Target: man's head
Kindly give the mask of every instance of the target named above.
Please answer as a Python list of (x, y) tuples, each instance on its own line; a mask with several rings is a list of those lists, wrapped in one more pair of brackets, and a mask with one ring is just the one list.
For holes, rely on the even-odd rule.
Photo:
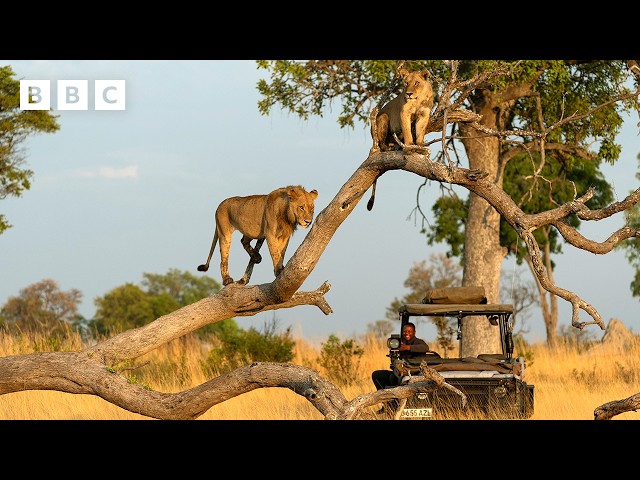
[(402, 338), (403, 338), (405, 342), (409, 342), (415, 338), (415, 326), (412, 322), (408, 322), (403, 326), (402, 331)]

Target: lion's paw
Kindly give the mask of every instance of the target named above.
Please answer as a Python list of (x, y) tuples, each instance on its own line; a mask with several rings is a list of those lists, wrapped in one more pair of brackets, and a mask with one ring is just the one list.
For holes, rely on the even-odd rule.
[(428, 148), (422, 145), (417, 145), (414, 144), (410, 145), (406, 145), (404, 149), (406, 151), (410, 153), (428, 154), (429, 150)]

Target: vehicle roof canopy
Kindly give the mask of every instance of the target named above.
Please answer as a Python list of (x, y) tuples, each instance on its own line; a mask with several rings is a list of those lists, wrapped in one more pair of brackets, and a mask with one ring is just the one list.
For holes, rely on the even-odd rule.
[(509, 304), (485, 304), (481, 305), (469, 304), (450, 304), (446, 305), (428, 304), (404, 304), (399, 309), (399, 314), (406, 313), (413, 315), (442, 316), (461, 317), (475, 315), (498, 315), (507, 313), (512, 315), (513, 311), (513, 306)]
[(416, 304), (408, 304), (402, 305), (399, 309), (400, 314), (435, 316), (451, 316), (460, 318), (462, 317), (476, 315), (495, 315), (508, 314), (507, 317), (514, 313), (513, 305), (509, 304), (488, 304), (485, 292), (484, 287), (470, 286), (472, 287), (451, 287), (428, 289), (422, 303)]

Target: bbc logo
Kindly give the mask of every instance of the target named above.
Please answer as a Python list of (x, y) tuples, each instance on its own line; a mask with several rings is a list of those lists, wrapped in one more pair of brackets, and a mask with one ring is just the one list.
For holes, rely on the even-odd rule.
[[(89, 110), (89, 80), (57, 80), (57, 110)], [(94, 80), (93, 110), (125, 110), (125, 80)], [(20, 110), (51, 110), (51, 80), (20, 80)]]

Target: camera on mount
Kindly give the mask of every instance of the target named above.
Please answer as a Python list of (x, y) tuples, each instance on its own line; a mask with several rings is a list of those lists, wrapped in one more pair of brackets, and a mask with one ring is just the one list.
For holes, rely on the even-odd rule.
[(387, 340), (387, 344), (388, 348), (392, 351), (394, 350), (398, 350), (401, 344), (401, 338), (399, 334), (391, 334), (391, 335)]
[(390, 367), (392, 370), (395, 362), (399, 357), (400, 353), (399, 348), (401, 344), (401, 338), (400, 334), (391, 334), (387, 341), (387, 345), (389, 349), (389, 354), (386, 355), (390, 358)]

